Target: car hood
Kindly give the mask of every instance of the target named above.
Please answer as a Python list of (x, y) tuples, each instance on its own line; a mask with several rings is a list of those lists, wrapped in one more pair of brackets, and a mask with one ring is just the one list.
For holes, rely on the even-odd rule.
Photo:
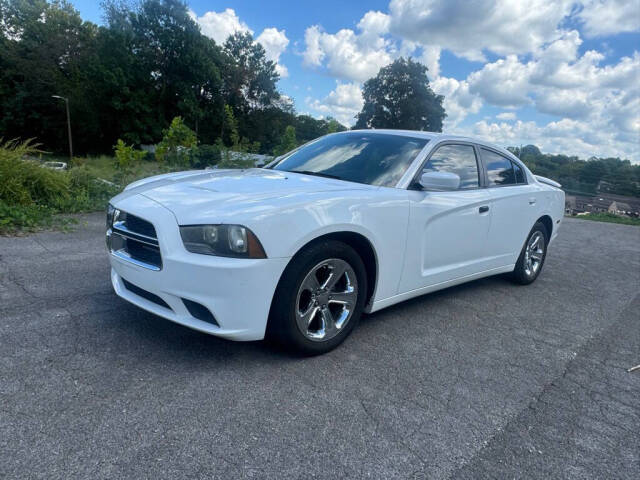
[(250, 212), (255, 214), (268, 209), (283, 207), (293, 201), (300, 201), (302, 197), (310, 199), (309, 194), (323, 192), (336, 192), (342, 190), (352, 190), (375, 189), (376, 187), (309, 175), (264, 169), (249, 169), (245, 170), (211, 170), (164, 176), (128, 187), (124, 195), (141, 194), (162, 205), (174, 213), (179, 223), (183, 224), (213, 221), (225, 223), (240, 212)]

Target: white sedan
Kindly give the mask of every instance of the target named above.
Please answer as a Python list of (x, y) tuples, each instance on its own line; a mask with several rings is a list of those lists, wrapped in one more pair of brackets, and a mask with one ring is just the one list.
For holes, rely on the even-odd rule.
[(506, 150), (478, 140), (424, 132), (383, 130), (365, 130), (332, 134), (313, 141), (274, 161), (265, 168), (182, 172), (152, 177), (133, 183), (111, 201), (107, 217), (107, 241), (112, 269), (111, 278), (116, 293), (127, 301), (167, 319), (207, 333), (234, 340), (257, 340), (269, 337), (293, 349), (310, 354), (326, 352), (341, 343), (355, 327), (363, 312), (373, 312), (413, 297), (486, 276), (507, 273), (519, 284), (531, 284), (541, 272), (549, 245), (557, 235), (564, 213), (564, 194), (558, 183), (532, 174), (524, 164)]

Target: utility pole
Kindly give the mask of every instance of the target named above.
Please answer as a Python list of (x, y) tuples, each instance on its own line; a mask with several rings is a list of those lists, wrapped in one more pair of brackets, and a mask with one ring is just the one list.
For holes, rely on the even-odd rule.
[(70, 162), (72, 162), (73, 158), (72, 135), (70, 117), (69, 103), (68, 98), (56, 95), (52, 95), (53, 98), (60, 99), (65, 101), (66, 110), (67, 124), (68, 136), (69, 148)]

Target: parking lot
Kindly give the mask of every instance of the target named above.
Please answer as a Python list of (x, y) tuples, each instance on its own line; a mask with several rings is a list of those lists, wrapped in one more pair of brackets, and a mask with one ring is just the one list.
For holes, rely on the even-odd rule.
[(415, 299), (364, 318), (359, 327), (343, 346), (325, 356), (296, 358), (262, 343), (233, 343), (195, 332), (149, 314), (117, 298), (111, 289), (102, 214), (83, 217), (87, 222), (72, 233), (46, 232), (21, 238), (0, 237), (0, 478), (638, 478), (640, 467), (640, 371), (629, 373), (626, 369), (640, 363), (640, 228), (567, 219), (537, 282), (526, 288), (496, 276)]

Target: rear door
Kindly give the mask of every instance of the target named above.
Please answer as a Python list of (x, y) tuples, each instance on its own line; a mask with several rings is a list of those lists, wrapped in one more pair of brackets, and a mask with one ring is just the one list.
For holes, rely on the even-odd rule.
[(490, 196), (492, 216), (487, 245), (489, 258), (492, 268), (502, 267), (516, 262), (528, 234), (537, 218), (537, 186), (528, 184), (524, 171), (517, 163), (495, 150), (483, 146), (479, 148), (486, 176), (487, 190)]
[(491, 212), (488, 207), (490, 199), (488, 192), (482, 186), (482, 170), (474, 145), (470, 143), (457, 142), (438, 145), (419, 171), (417, 180), (424, 171), (442, 171), (456, 173), (461, 180), (459, 189), (454, 191), (425, 191), (415, 184), (409, 192), (410, 212), (405, 263), (399, 289), (401, 293), (437, 284), (485, 270), (486, 244), (490, 224)]

